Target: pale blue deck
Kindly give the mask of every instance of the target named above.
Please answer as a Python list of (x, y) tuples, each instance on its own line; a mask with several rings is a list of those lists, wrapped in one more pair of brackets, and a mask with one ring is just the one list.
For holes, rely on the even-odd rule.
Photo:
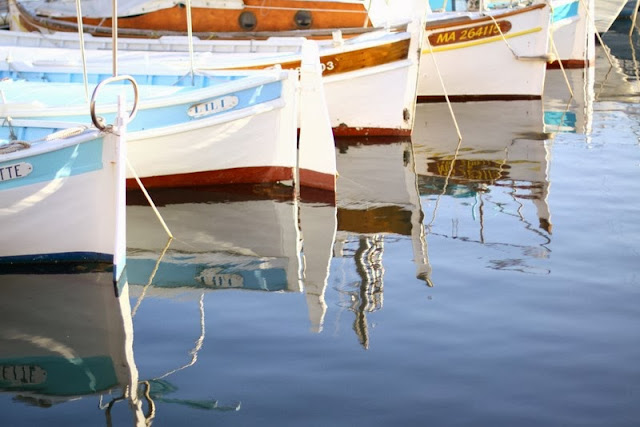
[[(191, 79), (186, 82), (183, 76), (140, 76), (139, 85), (140, 108), (134, 120), (126, 126), (129, 132), (153, 129), (200, 120), (201, 117), (188, 116), (187, 112), (194, 102), (181, 102), (163, 107), (153, 108), (144, 108), (145, 102), (186, 94), (214, 85), (237, 80), (237, 76), (226, 78), (196, 76), (194, 86), (190, 85)], [(27, 120), (49, 120), (61, 122), (91, 124), (84, 85), (80, 83), (57, 82), (53, 83), (43, 82), (39, 73), (18, 73), (22, 77), (29, 77), (29, 81), (22, 80), (0, 82), (0, 87), (7, 102), (24, 103), (36, 102), (52, 107), (62, 107), (74, 105), (87, 105), (86, 114), (80, 115), (63, 115), (53, 113), (47, 117), (29, 116), (18, 117)], [(241, 90), (233, 91), (209, 98), (203, 97), (197, 102), (205, 102), (228, 95), (237, 97), (238, 103), (233, 108), (211, 113), (203, 117), (221, 116), (226, 113), (243, 109), (278, 99), (282, 93), (282, 82), (276, 81)], [(105, 119), (107, 123), (113, 123), (115, 113), (100, 113), (100, 105), (115, 104), (119, 95), (123, 93), (132, 101), (133, 92), (126, 81), (102, 87), (96, 103), (97, 107), (97, 114)], [(39, 129), (14, 127), (13, 132), (17, 139), (32, 140), (43, 138), (51, 132), (51, 128)], [(0, 140), (8, 140), (11, 131), (5, 121), (0, 131)], [(74, 82), (74, 74), (60, 73), (55, 75), (60, 80), (64, 77)], [(89, 95), (93, 92), (96, 84), (90, 84)]]

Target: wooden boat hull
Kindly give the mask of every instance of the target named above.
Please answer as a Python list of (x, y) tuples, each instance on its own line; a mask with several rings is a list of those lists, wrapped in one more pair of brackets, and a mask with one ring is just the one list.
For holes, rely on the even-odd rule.
[(125, 265), (124, 254), (124, 171), (123, 142), (113, 134), (105, 134), (95, 131), (86, 131), (76, 136), (32, 144), (30, 148), (7, 154), (0, 154), (0, 221), (3, 225), (3, 245), (0, 245), (0, 270), (8, 272), (26, 265), (36, 268), (53, 264), (73, 270), (77, 268), (83, 271), (94, 266), (99, 269), (113, 270), (114, 282), (120, 280)]
[[(204, 2), (192, 1), (191, 20), (193, 33), (206, 38), (247, 38), (264, 37), (267, 33), (280, 32), (306, 32), (311, 35), (315, 31), (328, 30), (317, 34), (330, 37), (332, 28), (351, 28), (357, 31), (371, 26), (364, 3), (358, 2), (326, 1), (272, 0), (265, 4), (264, 0), (245, 0), (237, 7), (228, 8), (209, 6)], [(120, 6), (118, 22), (119, 36), (154, 38), (164, 35), (186, 35), (188, 30), (187, 9), (183, 4), (177, 5), (173, 2), (162, 3), (156, 1), (148, 9), (124, 10)], [(29, 31), (66, 31), (77, 32), (77, 23), (75, 2), (58, 2), (54, 4), (47, 2), (21, 2), (16, 0), (9, 3), (13, 16), (12, 29), (20, 28)], [(86, 33), (98, 36), (110, 36), (112, 29), (111, 9), (105, 9), (98, 12), (83, 9), (83, 26)]]
[(543, 3), (506, 12), (493, 13), (492, 17), (470, 13), (427, 14), (427, 23), (420, 63), (418, 94), (419, 101), (443, 101), (446, 94), (452, 101), (481, 100), (540, 99), (543, 92), (548, 47), (549, 7)]

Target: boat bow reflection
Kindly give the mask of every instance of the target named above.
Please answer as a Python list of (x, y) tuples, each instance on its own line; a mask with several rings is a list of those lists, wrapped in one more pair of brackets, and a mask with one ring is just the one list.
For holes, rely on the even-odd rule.
[(133, 331), (127, 283), (120, 290), (120, 296), (116, 295), (111, 272), (78, 274), (22, 274), (2, 275), (0, 307), (0, 390), (13, 394), (15, 401), (41, 407), (46, 407), (83, 397), (120, 395), (120, 399), (128, 401), (136, 424), (143, 424), (144, 416), (141, 403), (137, 395), (138, 373), (133, 356)]
[(337, 191), (337, 230), (334, 257), (340, 259), (352, 258), (358, 280), (340, 283), (338, 290), (343, 301), (341, 305), (355, 314), (353, 328), (363, 348), (369, 348), (369, 325), (367, 315), (383, 308), (384, 296), (384, 267), (383, 260), (385, 239), (410, 238), (417, 278), (432, 286), (430, 265), (423, 221), (423, 215), (417, 185), (412, 145), (410, 140), (383, 141), (379, 139), (367, 140), (337, 140), (337, 161), (339, 176)]
[(520, 256), (491, 260), (491, 268), (538, 272), (535, 267), (528, 265), (526, 259), (548, 257), (553, 225), (548, 200), (550, 188), (549, 167), (551, 135), (544, 132), (542, 101), (513, 101), (509, 102), (497, 102), (454, 104), (453, 111), (463, 139), (458, 138), (448, 106), (444, 104), (425, 104), (418, 106), (416, 127), (413, 139), (420, 192), (425, 207), (427, 232), (448, 238), (495, 247), (514, 248), (521, 252)]

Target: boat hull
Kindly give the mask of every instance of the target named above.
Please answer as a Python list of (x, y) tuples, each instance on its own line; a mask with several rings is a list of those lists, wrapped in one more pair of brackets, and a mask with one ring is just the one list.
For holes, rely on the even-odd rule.
[(471, 13), (457, 15), (462, 19), (447, 21), (441, 18), (452, 14), (428, 14), (419, 72), (418, 101), (443, 101), (447, 95), (451, 101), (482, 100), (540, 99), (543, 94), (548, 45), (549, 7), (543, 4), (539, 4), (507, 12), (494, 13), (493, 18)]
[[(208, 2), (192, 1), (191, 20), (193, 33), (209, 34), (216, 38), (225, 37), (252, 37), (255, 33), (346, 28), (361, 28), (370, 26), (365, 5), (360, 2), (326, 1), (272, 0), (267, 4), (262, 0), (243, 0), (237, 6), (223, 7), (208, 6)], [(186, 34), (188, 20), (186, 7), (172, 2), (157, 2), (130, 10), (124, 10), (120, 6), (118, 22), (119, 33), (140, 37), (156, 37), (163, 33)], [(11, 8), (15, 17), (13, 27), (20, 27), (30, 31), (41, 29), (52, 31), (73, 31), (77, 32), (75, 2), (60, 2), (54, 5), (48, 2), (37, 3), (12, 1)], [(99, 4), (91, 9), (83, 9), (83, 24), (88, 33), (96, 35), (110, 36), (112, 27), (111, 8)]]
[(103, 135), (96, 131), (87, 131), (83, 134), (63, 141), (52, 141), (15, 153), (0, 156), (0, 169), (6, 179), (8, 171), (16, 170), (16, 165), (31, 172), (21, 177), (0, 181), (0, 221), (3, 225), (3, 245), (0, 245), (0, 270), (8, 272), (27, 264), (68, 266), (70, 270), (95, 267), (114, 271), (114, 280), (119, 281), (125, 261), (118, 259), (118, 246), (124, 246), (124, 202), (120, 203), (119, 194), (124, 191), (124, 177), (119, 178), (120, 166), (118, 140), (114, 135)]
[(595, 59), (595, 25), (593, 21), (594, 13), (594, 0), (583, 1), (579, 0), (556, 0), (551, 3), (553, 7), (552, 20), (552, 29), (550, 44), (550, 53), (556, 58), (547, 65), (549, 69), (570, 68), (581, 68), (593, 66)]
[[(292, 72), (278, 71), (265, 76), (261, 74), (232, 82), (228, 85), (207, 87), (206, 76), (201, 88), (173, 92), (165, 97), (160, 94), (141, 99), (135, 120), (131, 123), (128, 132), (129, 186), (136, 186), (134, 178), (139, 177), (146, 186), (177, 186), (279, 182), (286, 181), (293, 184), (297, 159), (296, 77)], [(51, 99), (51, 104), (5, 105), (5, 113), (11, 117), (16, 129), (21, 125), (24, 132), (20, 137), (29, 138), (41, 137), (56, 127), (64, 127), (89, 120), (80, 103), (70, 106)], [(63, 91), (81, 91), (82, 85), (63, 83), (58, 86), (51, 83), (14, 82), (6, 85), (6, 97), (32, 91), (37, 102), (39, 94), (48, 92), (50, 98)], [(109, 121), (113, 114), (113, 104), (106, 104), (99, 114)], [(140, 85), (141, 92), (162, 91), (161, 87)], [(74, 76), (65, 76), (72, 81)]]
[[(407, 31), (395, 32), (383, 31), (348, 40), (319, 42), (319, 51), (326, 101), (334, 136), (406, 136), (412, 133), (418, 66), (417, 44), (419, 35)], [(300, 69), (302, 58), (300, 40), (279, 38), (252, 42), (195, 40), (193, 45), (196, 52), (193, 62), (196, 68), (204, 70), (263, 69), (276, 67), (293, 70)], [(190, 65), (186, 38), (167, 38), (162, 40), (119, 40), (119, 46), (126, 50), (120, 53), (120, 68), (122, 72), (137, 73), (155, 63), (157, 68), (168, 67), (175, 72), (188, 73)], [(66, 56), (60, 48), (47, 52), (47, 48), (36, 46), (63, 46), (67, 48), (77, 48), (77, 41), (60, 34), (44, 37), (30, 33), (6, 32), (0, 35), (0, 43), (13, 60), (12, 69), (28, 70), (19, 66), (19, 61), (30, 61), (33, 56), (44, 64), (46, 58), (66, 57), (66, 61), (50, 59), (49, 70), (68, 68), (78, 73), (82, 62), (78, 51)], [(110, 43), (90, 37), (87, 41), (87, 62), (90, 70), (97, 70), (109, 57)], [(28, 52), (20, 50), (17, 46), (31, 46)]]

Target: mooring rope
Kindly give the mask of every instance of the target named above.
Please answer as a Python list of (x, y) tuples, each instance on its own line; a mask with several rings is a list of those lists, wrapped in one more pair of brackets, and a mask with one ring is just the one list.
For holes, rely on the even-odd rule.
[(87, 103), (89, 103), (88, 77), (87, 68), (86, 54), (84, 42), (84, 36), (81, 5), (81, 0), (76, 0), (77, 21), (79, 38), (80, 48), (82, 61), (85, 96)]
[(127, 157), (127, 165), (134, 178), (135, 179), (146, 198), (163, 227), (170, 238), (173, 238), (173, 236), (157, 208), (140, 179), (135, 170)]
[(500, 26), (495, 18), (495, 17), (490, 14), (486, 13), (483, 12), (482, 15), (490, 18), (494, 24), (500, 35), (503, 41), (504, 41), (508, 48), (516, 59), (520, 59), (521, 57), (514, 50), (509, 43), (507, 39), (501, 29)]
[(173, 239), (174, 238), (170, 237), (167, 242), (165, 246), (157, 260), (148, 280), (141, 293), (136, 303), (131, 312), (132, 319), (135, 315), (146, 295), (148, 289), (152, 284), (154, 278), (161, 264), (161, 262), (165, 255)]
[(435, 57), (435, 54), (430, 43), (429, 37), (426, 35), (425, 39), (427, 43), (427, 46), (431, 55), (443, 92), (446, 101), (454, 124), (460, 141), (462, 138), (460, 130), (447, 93), (445, 85)]
[(562, 73), (570, 95), (570, 99), (574, 97), (574, 94), (565, 69), (556, 47), (552, 29), (549, 30), (550, 43), (556, 60)]
[(589, 24), (593, 26), (595, 35), (598, 38), (600, 45), (604, 47), (604, 51), (611, 66), (613, 66), (614, 65), (613, 60), (610, 55), (600, 35), (596, 29), (595, 28), (595, 17), (590, 14), (589, 9), (585, 3), (584, 4), (584, 0), (580, 0), (580, 3), (585, 10)]
[(188, 40), (188, 44), (190, 63), (190, 70), (192, 85), (194, 85), (194, 49), (193, 42), (192, 23), (191, 4), (191, 0), (187, 0), (187, 24)]

